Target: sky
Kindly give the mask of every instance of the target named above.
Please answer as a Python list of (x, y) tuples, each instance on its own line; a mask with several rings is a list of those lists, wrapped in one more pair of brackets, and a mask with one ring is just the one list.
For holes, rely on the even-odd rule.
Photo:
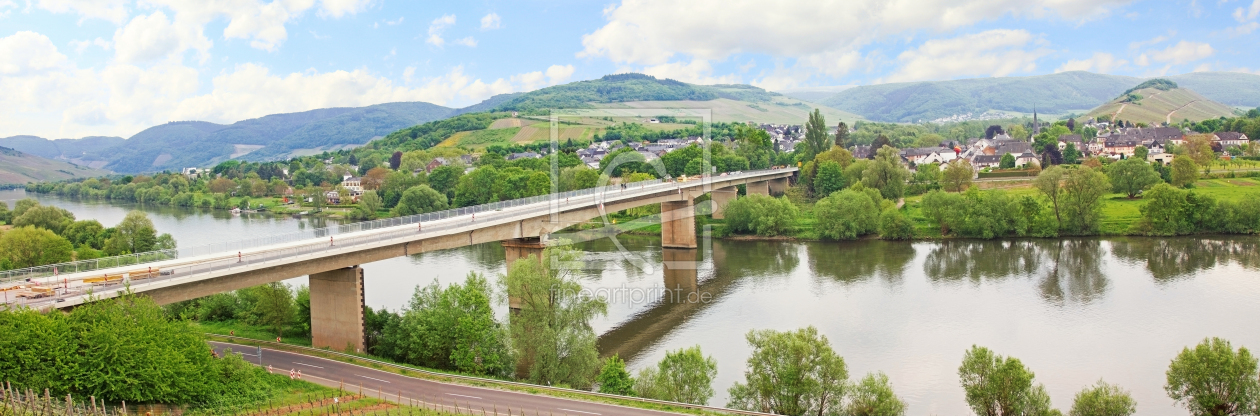
[(0, 0), (0, 137), (25, 134), (57, 139), (109, 134), (126, 138), (148, 127), (172, 121), (197, 120), (226, 123), (278, 113), (404, 101), (423, 101), (450, 107), (468, 106), (496, 94), (525, 91), (622, 72), (638, 72), (695, 83), (747, 83), (775, 91), (813, 87), (1046, 74), (1070, 70), (1149, 77), (1200, 71), (1260, 72), (1260, 0), (847, 0), (843, 1), (647, 0), (587, 2), (563, 0), (471, 1), (309, 0)]

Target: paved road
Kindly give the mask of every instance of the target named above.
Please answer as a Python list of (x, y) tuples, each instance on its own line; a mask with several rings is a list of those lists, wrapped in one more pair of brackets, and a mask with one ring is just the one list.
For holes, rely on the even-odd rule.
[[(272, 365), (276, 372), (287, 374), (290, 369), (301, 370), (304, 380), (336, 388), (343, 381), (346, 389), (357, 393), (361, 382), (364, 395), (375, 398), (379, 387), (385, 399), (396, 401), (401, 393), (403, 403), (411, 400), (422, 401), (429, 407), (438, 404), (449, 407), (458, 405), (462, 409), (470, 407), (480, 412), (483, 407), (488, 415), (496, 408), (500, 414), (507, 415), (509, 406), (517, 416), (524, 409), (531, 413), (574, 416), (605, 415), (656, 416), (677, 414), (671, 413), (506, 391), (428, 381), (322, 358), (262, 348), (262, 365)], [(229, 347), (248, 361), (259, 363), (256, 347), (217, 342), (209, 342), (215, 351), (221, 353)]]

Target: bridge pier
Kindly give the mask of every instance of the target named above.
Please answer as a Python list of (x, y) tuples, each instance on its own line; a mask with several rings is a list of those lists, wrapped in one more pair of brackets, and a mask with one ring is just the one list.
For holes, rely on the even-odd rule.
[(661, 202), (661, 209), (662, 247), (692, 249), (697, 248), (697, 240), (694, 221), (695, 213), (694, 200), (686, 199), (682, 201)]
[(776, 179), (772, 179), (768, 180), (769, 193), (774, 196), (779, 196), (785, 194), (787, 190), (789, 185), (788, 178), (780, 178)]
[(725, 219), (724, 211), (725, 207), (732, 201), (736, 199), (738, 191), (736, 187), (725, 187), (727, 188), (715, 189), (710, 193), (711, 199), (712, 219)]
[(750, 182), (746, 184), (746, 195), (770, 195), (769, 185), (769, 181), (761, 181), (757, 182)]
[[(529, 237), (501, 241), (500, 244), (505, 250), (506, 265), (509, 271), (512, 265), (516, 260), (532, 256), (541, 262), (545, 245), (542, 241), (541, 237)], [(521, 307), (521, 303), (520, 298), (509, 296), (509, 310), (514, 313), (520, 311)]]
[(360, 353), (364, 352), (365, 342), (364, 315), (363, 269), (357, 266), (309, 275), (312, 345), (316, 348), (330, 348), (334, 350), (349, 350)]

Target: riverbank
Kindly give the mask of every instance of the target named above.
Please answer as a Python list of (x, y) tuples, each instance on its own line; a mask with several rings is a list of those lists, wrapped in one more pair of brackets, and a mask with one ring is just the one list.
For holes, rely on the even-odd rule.
[[(814, 212), (814, 202), (789, 193), (788, 197), (799, 210), (800, 214), (784, 234), (771, 236), (736, 234), (729, 231), (724, 220), (714, 219), (710, 215), (697, 216), (697, 225), (701, 230), (706, 225), (712, 227), (714, 237), (736, 240), (771, 241), (825, 241), (816, 230), (818, 222)], [(1113, 193), (1104, 196), (1097, 233), (1076, 236), (1133, 236), (1142, 235), (1137, 226), (1142, 218), (1140, 208), (1148, 202), (1141, 198), (1130, 199), (1126, 195)], [(1211, 197), (1219, 201), (1238, 202), (1247, 199), (1260, 198), (1260, 178), (1232, 178), (1228, 179), (1207, 179), (1196, 182), (1192, 192)], [(915, 233), (913, 240), (936, 240), (962, 238), (941, 233), (941, 228), (924, 214), (922, 204), (924, 195), (906, 196), (904, 205), (899, 210), (914, 223)], [(1028, 196), (1044, 202), (1044, 197), (1037, 189), (1033, 188), (1031, 180), (1003, 182), (987, 182), (977, 185), (982, 191), (1001, 191), (1014, 198)], [(878, 239), (878, 235), (870, 234), (861, 239)]]

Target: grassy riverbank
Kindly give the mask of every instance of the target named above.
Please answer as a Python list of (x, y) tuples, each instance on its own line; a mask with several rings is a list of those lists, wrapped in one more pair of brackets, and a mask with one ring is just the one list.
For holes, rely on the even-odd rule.
[[(788, 197), (801, 212), (783, 236), (768, 237), (752, 235), (734, 234), (726, 230), (726, 222), (706, 215), (697, 217), (697, 226), (712, 225), (715, 237), (725, 238), (778, 240), (785, 237), (798, 240), (822, 240), (816, 228), (818, 222), (814, 212), (814, 202), (789, 192)], [(1104, 197), (1099, 229), (1095, 235), (1106, 236), (1137, 235), (1135, 227), (1141, 219), (1140, 207), (1148, 202), (1140, 198), (1131, 199), (1122, 194), (1111, 193)], [(1260, 178), (1233, 178), (1229, 179), (1207, 179), (1196, 182), (1193, 192), (1214, 198), (1219, 201), (1237, 202), (1249, 198), (1260, 198)], [(925, 215), (922, 209), (923, 195), (907, 196), (901, 210), (915, 225), (915, 239), (931, 239), (952, 238), (941, 234), (941, 229)], [(1041, 193), (1027, 181), (980, 182), (976, 185), (983, 190), (1000, 190), (1015, 198), (1026, 196), (1043, 199)], [(648, 233), (646, 228), (639, 230)], [(655, 230), (659, 235), (659, 226)], [(878, 238), (872, 235), (867, 238)]]

